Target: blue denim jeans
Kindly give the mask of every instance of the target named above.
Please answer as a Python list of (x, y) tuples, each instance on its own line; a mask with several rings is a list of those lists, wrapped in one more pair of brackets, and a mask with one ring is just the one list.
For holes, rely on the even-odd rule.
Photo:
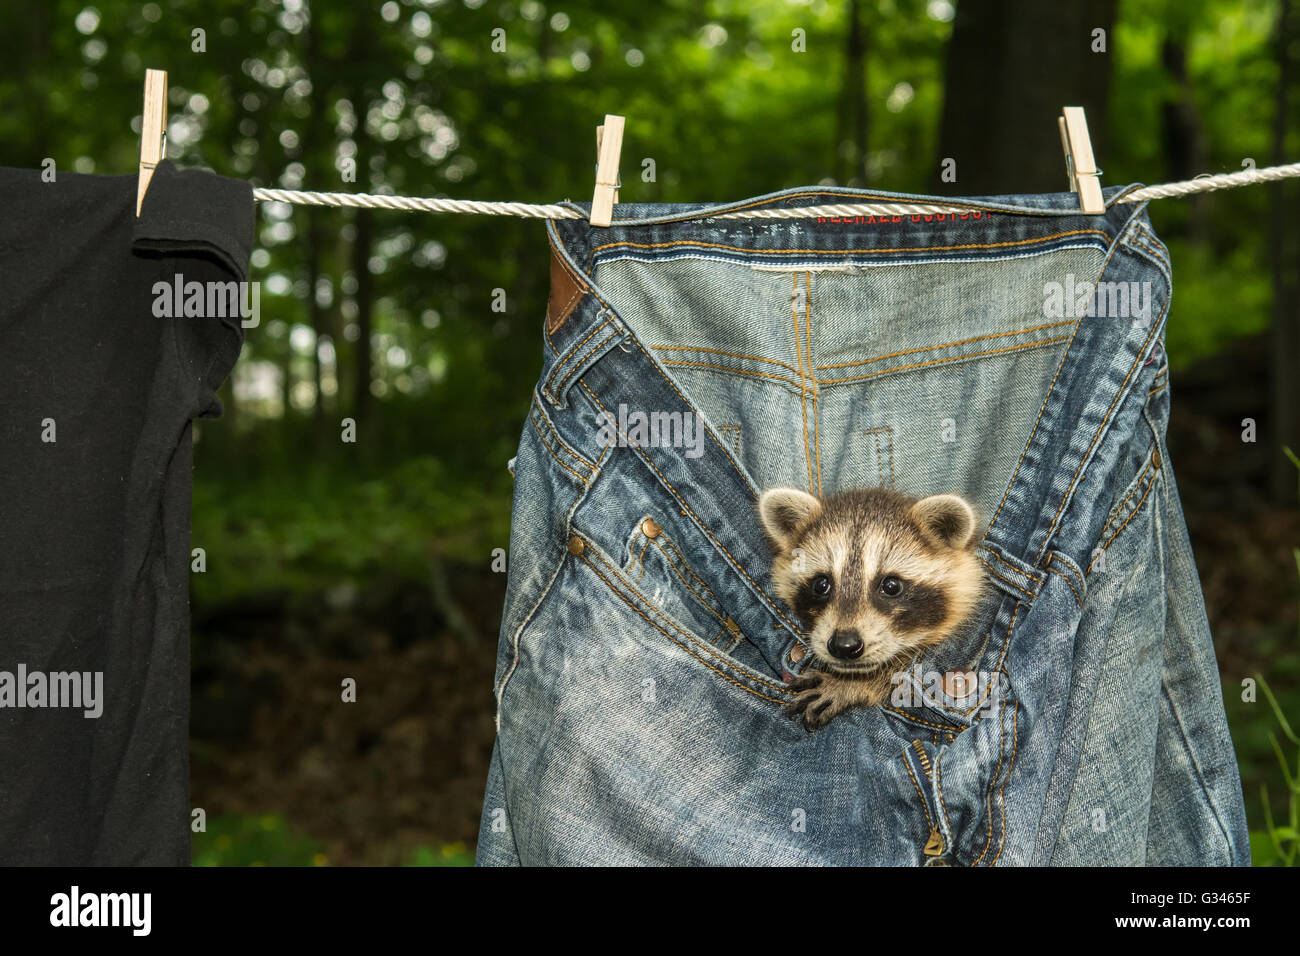
[[(1031, 865), (1249, 864), (1244, 805), (1207, 620), (1165, 440), (1170, 394), (1162, 341), (1171, 292), (1170, 260), (1141, 206), (1114, 203), (1130, 187), (1107, 190), (1108, 213), (1082, 217), (1070, 193), (951, 201), (818, 186), (723, 205), (620, 205), (609, 229), (577, 220), (551, 221), (552, 285), (544, 332), (544, 362), (518, 450), (508, 583), (495, 678), (498, 726), (478, 843), (478, 864), (760, 864)], [(754, 511), (758, 492), (780, 484), (819, 493), (883, 485), (917, 496), (955, 491), (977, 506), (990, 599), (953, 640), (916, 658), (886, 705), (848, 712), (814, 734), (784, 715), (789, 681), (813, 661), (796, 618), (771, 592), (770, 553)], [(960, 215), (719, 220), (719, 212), (872, 200), (962, 204)]]

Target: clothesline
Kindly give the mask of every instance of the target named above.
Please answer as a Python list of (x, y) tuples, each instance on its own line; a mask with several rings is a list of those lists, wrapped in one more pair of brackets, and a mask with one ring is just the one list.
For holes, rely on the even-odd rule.
[[(332, 207), (353, 207), (446, 213), (459, 213), (553, 219), (585, 219), (587, 214), (562, 205), (407, 197), (354, 193), (330, 193), (254, 187), (254, 200)], [(929, 215), (967, 212), (970, 207), (932, 204), (892, 203), (853, 203), (803, 207), (760, 208), (718, 214), (710, 218), (725, 219), (750, 218), (794, 218), (899, 215)], [(1191, 180), (1140, 188), (1119, 198), (1118, 203), (1136, 203), (1158, 198), (1179, 197), (1258, 183), (1300, 177), (1300, 162), (1285, 165), (1214, 175), (1203, 175)]]

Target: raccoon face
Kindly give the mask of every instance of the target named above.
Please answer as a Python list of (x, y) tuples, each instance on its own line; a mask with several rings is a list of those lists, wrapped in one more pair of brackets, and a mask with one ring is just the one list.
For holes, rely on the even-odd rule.
[(820, 662), (829, 669), (842, 672), (866, 671), (946, 639), (971, 615), (983, 586), (982, 572), (973, 552), (976, 520), (972, 506), (956, 495), (937, 495), (918, 500), (884, 488), (844, 491), (821, 500), (798, 489), (778, 488), (765, 491), (759, 501), (760, 519), (774, 550), (773, 576), (776, 592), (794, 609)]

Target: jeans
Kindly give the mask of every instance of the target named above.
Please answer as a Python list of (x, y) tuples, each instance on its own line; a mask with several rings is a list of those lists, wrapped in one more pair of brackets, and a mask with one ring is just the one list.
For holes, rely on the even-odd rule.
[[(1114, 203), (1129, 187), (1108, 189), (1106, 215), (1080, 216), (1072, 193), (951, 200), (815, 186), (724, 205), (619, 205), (609, 229), (574, 220), (550, 221), (551, 289), (543, 337), (544, 362), (517, 453), (508, 581), (496, 666), (497, 727), (478, 843), (478, 864), (1248, 865), (1249, 853), (1242, 794), (1208, 624), (1165, 440), (1170, 396), (1162, 341), (1171, 293), (1170, 262), (1141, 205)], [(976, 505), (989, 600), (950, 641), (917, 657), (886, 705), (850, 711), (812, 734), (785, 716), (790, 680), (813, 663), (796, 617), (771, 591), (770, 552), (754, 511), (758, 493), (779, 484), (819, 493), (883, 485), (917, 496), (954, 491)], [(962, 204), (959, 215), (718, 220), (723, 211), (870, 201)]]

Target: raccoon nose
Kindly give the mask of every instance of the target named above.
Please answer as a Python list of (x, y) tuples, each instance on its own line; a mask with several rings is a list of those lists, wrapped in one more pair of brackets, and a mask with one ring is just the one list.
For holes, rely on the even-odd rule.
[(838, 659), (849, 660), (859, 657), (863, 653), (864, 644), (857, 631), (850, 630), (836, 630), (828, 641), (829, 652)]

